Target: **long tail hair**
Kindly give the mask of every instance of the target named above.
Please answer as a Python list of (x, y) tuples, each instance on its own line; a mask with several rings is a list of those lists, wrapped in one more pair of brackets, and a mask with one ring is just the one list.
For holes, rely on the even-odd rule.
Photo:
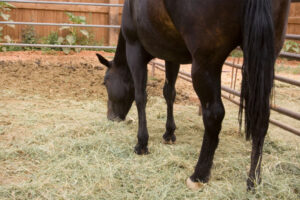
[(272, 15), (272, 0), (245, 0), (244, 15), (243, 40), (242, 46), (244, 53), (243, 76), (241, 94), (239, 117), (240, 127), (242, 126), (243, 106), (245, 109), (245, 123), (246, 139), (248, 140), (252, 137), (259, 137), (263, 132), (266, 133), (268, 126), (270, 114), (270, 95), (273, 85), (275, 59), (276, 61), (274, 39), (275, 37), (273, 20)]

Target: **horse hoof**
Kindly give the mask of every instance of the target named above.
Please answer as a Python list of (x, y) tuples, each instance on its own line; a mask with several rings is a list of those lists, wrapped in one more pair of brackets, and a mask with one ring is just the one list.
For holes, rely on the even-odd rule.
[(204, 184), (200, 182), (193, 182), (189, 177), (186, 182), (188, 188), (194, 191), (200, 190), (200, 189), (204, 187)]
[(136, 145), (135, 149), (134, 147), (134, 152), (139, 155), (145, 155), (149, 154), (148, 148), (146, 147), (142, 148), (142, 147), (139, 146), (141, 145)]
[(174, 134), (170, 136), (169, 135), (165, 133), (163, 136), (163, 143), (166, 144), (171, 144), (169, 145), (174, 144), (175, 144), (176, 140), (176, 136)]
[(260, 177), (257, 181), (253, 181), (253, 179), (248, 178), (247, 181), (247, 191), (250, 192), (252, 191), (254, 194), (256, 190), (256, 187), (261, 183), (261, 179)]
[(163, 140), (163, 143), (169, 145), (173, 145), (177, 142), (176, 141), (168, 140), (170, 141)]

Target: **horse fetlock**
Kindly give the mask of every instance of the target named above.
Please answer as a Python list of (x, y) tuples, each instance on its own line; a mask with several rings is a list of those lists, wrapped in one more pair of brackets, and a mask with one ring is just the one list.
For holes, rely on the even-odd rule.
[(138, 137), (138, 143), (142, 145), (143, 146), (147, 146), (148, 144), (149, 137), (148, 132), (149, 131), (139, 131), (138, 134), (137, 139)]

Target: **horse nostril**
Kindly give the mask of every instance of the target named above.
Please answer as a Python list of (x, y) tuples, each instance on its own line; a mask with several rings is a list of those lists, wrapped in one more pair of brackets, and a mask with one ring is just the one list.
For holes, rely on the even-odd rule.
[(114, 117), (115, 118), (113, 115), (109, 114), (108, 113), (107, 118), (108, 120), (113, 121), (114, 121)]
[(107, 116), (108, 120), (116, 122), (120, 122), (124, 120), (125, 119), (118, 118), (120, 117), (111, 116)]
[(124, 120), (123, 118), (118, 116), (111, 112), (108, 112), (107, 117), (107, 119), (111, 121), (120, 122)]
[(115, 117), (113, 121), (118, 122), (124, 121), (120, 118), (118, 117), (116, 117), (116, 119)]

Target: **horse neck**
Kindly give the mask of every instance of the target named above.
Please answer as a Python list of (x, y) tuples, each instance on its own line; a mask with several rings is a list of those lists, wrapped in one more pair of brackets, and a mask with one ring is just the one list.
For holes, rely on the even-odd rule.
[(130, 82), (132, 82), (132, 78), (129, 67), (127, 62), (126, 53), (126, 42), (122, 34), (122, 31), (120, 31), (117, 47), (114, 59), (113, 61), (115, 65), (114, 65), (117, 69), (118, 71), (122, 73), (126, 80), (127, 80)]
[(114, 59), (114, 64), (115, 62), (116, 66), (126, 66), (127, 69), (128, 67), (128, 71), (129, 70), (127, 62), (126, 55), (126, 42), (122, 34), (122, 31), (120, 31), (118, 41), (117, 47)]

